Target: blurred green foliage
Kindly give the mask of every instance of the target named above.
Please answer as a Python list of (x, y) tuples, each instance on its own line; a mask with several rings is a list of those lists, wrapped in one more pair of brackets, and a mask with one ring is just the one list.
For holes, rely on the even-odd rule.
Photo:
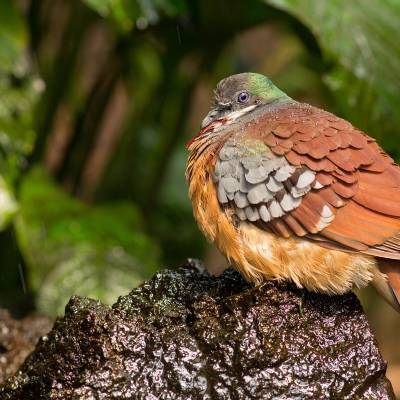
[(0, 60), (1, 70), (10, 71), (17, 69), (21, 59), (21, 57), (25, 50), (28, 38), (27, 37), (27, 31), (24, 19), (13, 2), (9, 1), (5, 1), (0, 3), (0, 14), (2, 18), (0, 28), (1, 45), (0, 50)]
[(398, 158), (400, 88), (397, 77), (400, 70), (400, 47), (397, 42), (400, 7), (396, 0), (378, 1), (256, 0), (233, 0), (228, 3), (220, 0), (40, 0), (22, 1), (2, 0), (0, 7), (0, 231), (0, 262), (3, 272), (0, 278), (0, 305), (22, 312), (32, 306), (50, 315), (61, 314), (63, 306), (72, 293), (91, 296), (110, 303), (163, 265), (175, 265), (187, 257), (205, 257), (206, 245), (193, 219), (184, 178), (186, 154), (184, 143), (197, 131), (199, 122), (209, 106), (213, 87), (218, 80), (232, 73), (251, 70), (267, 74), (284, 90), (297, 99), (325, 107), (345, 117), (378, 138), (383, 146)]
[(0, 173), (9, 185), (14, 183), (24, 165), (25, 157), (31, 152), (34, 140), (33, 117), (33, 107), (38, 95), (39, 88), (38, 81), (33, 78), (34, 74), (30, 71), (29, 62), (26, 53), (28, 41), (27, 28), (23, 17), (12, 1), (5, 1), (0, 3), (0, 91), (1, 95), (0, 108)]
[(187, 9), (185, 0), (154, 0), (150, 1), (144, 0), (133, 1), (127, 0), (83, 0), (87, 5), (92, 8), (105, 18), (109, 18), (114, 21), (119, 29), (123, 32), (128, 32), (134, 28), (137, 23), (144, 29), (149, 24), (157, 24), (162, 17), (173, 17), (179, 14), (184, 13)]
[(159, 248), (143, 232), (143, 221), (138, 209), (131, 203), (115, 203), (90, 207), (77, 200), (72, 198), (54, 184), (43, 170), (35, 168), (23, 179), (20, 190), (20, 212), (16, 220), (16, 230), (18, 242), (24, 258), (30, 267), (29, 281), (33, 290), (37, 293), (37, 305), (40, 310), (50, 315), (60, 315), (69, 298), (76, 292), (94, 298), (100, 298), (104, 301), (110, 303), (123, 294), (127, 293), (144, 279), (150, 277), (157, 270), (159, 259)]

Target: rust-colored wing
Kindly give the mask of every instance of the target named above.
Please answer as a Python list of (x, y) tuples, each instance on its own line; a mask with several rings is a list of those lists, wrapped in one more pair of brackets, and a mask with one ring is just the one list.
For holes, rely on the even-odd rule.
[(260, 114), (246, 122), (238, 134), (230, 139), (220, 152), (215, 179), (218, 189), (220, 203), (226, 206), (234, 207), (239, 218), (250, 220), (259, 226), (286, 237), (297, 235), (316, 241), (322, 246), (348, 251), (356, 251), (387, 258), (400, 259), (400, 169), (386, 153), (369, 137), (346, 121), (320, 109), (299, 103), (293, 103)]

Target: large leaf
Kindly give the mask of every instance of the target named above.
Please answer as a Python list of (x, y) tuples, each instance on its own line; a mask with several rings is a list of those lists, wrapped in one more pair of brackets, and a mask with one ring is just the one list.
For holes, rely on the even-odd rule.
[(17, 210), (17, 204), (14, 197), (9, 188), (7, 184), (0, 175), (0, 231), (4, 229), (10, 222), (15, 214)]
[(12, 0), (2, 0), (0, 3), (0, 70), (13, 70), (17, 68), (21, 62), (22, 56), (26, 46), (27, 40), (27, 32), (22, 15), (18, 11), (15, 4)]
[(313, 32), (321, 48), (324, 59), (330, 68), (327, 73), (326, 82), (332, 90), (340, 106), (340, 111), (354, 123), (367, 130), (371, 134), (381, 138), (385, 136), (385, 146), (395, 152), (398, 148), (400, 117), (399, 109), (400, 105), (400, 47), (398, 43), (399, 32), (400, 4), (399, 0), (387, 0), (383, 2), (372, 0), (355, 1), (339, 0), (324, 1), (306, 0), (264, 0), (268, 3), (286, 11), (298, 18)]
[(31, 78), (26, 75), (17, 78), (12, 72), (4, 73), (0, 72), (0, 172), (9, 184), (13, 184), (24, 166), (26, 162), (26, 158), (32, 150), (35, 137), (35, 133), (33, 127), (33, 112), (36, 101), (42, 85), (40, 80)]
[(112, 303), (118, 296), (128, 292), (152, 274), (158, 266), (159, 252), (158, 246), (144, 234), (141, 228), (141, 219), (137, 210), (132, 204), (122, 203), (90, 207), (70, 197), (54, 184), (41, 169), (34, 169), (24, 180), (21, 187), (20, 204), (21, 211), (16, 224), (18, 241), (28, 266), (29, 280), (33, 289), (37, 294), (38, 309), (50, 315), (60, 315), (71, 294), (77, 294), (95, 298), (107, 303)]
[(169, 16), (173, 16), (185, 10), (185, 0), (83, 0), (87, 5), (104, 17), (109, 18), (116, 22), (118, 27), (124, 31), (130, 30), (136, 25), (140, 29), (144, 29), (150, 24), (156, 24), (162, 15)]
[(27, 31), (23, 17), (12, 0), (1, 0), (0, 5), (0, 141), (0, 230), (4, 229), (10, 220), (16, 209), (16, 205), (12, 191), (12, 187), (24, 164), (26, 155), (30, 153), (33, 145), (34, 133), (32, 128), (33, 114), (33, 109), (38, 93), (41, 88), (41, 80), (33, 79), (29, 76), (29, 66), (26, 56), (26, 49), (28, 41)]
[[(29, 79), (29, 67), (26, 55), (26, 49), (28, 42), (25, 22), (22, 16), (17, 10), (12, 0), (2, 0), (0, 6), (0, 121), (0, 171), (7, 176), (5, 157), (16, 157), (29, 153), (33, 142), (32, 119), (32, 110), (35, 98), (42, 85), (40, 81)], [(9, 161), (8, 168), (16, 160)]]

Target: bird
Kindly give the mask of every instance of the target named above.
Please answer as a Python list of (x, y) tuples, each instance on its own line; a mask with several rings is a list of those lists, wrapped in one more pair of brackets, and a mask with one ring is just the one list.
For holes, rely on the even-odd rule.
[(246, 280), (257, 285), (269, 280), (290, 281), (300, 288), (331, 295), (339, 295), (371, 283), (390, 305), (400, 312), (400, 168), (375, 140), (346, 120), (320, 108), (294, 100), (281, 90), (268, 77), (257, 73), (247, 72), (229, 76), (218, 83), (215, 90), (213, 107), (203, 120), (200, 131), (187, 143), (188, 157), (185, 173), (194, 217), (208, 241), (212, 242)]

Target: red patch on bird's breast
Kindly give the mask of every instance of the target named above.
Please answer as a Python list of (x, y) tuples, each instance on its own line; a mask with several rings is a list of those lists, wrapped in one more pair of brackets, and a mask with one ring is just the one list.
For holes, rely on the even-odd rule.
[(225, 125), (227, 121), (227, 119), (226, 118), (222, 118), (214, 121), (202, 129), (186, 143), (185, 147), (186, 147), (187, 150), (193, 142), (199, 137), (207, 132), (212, 130), (222, 125)]

